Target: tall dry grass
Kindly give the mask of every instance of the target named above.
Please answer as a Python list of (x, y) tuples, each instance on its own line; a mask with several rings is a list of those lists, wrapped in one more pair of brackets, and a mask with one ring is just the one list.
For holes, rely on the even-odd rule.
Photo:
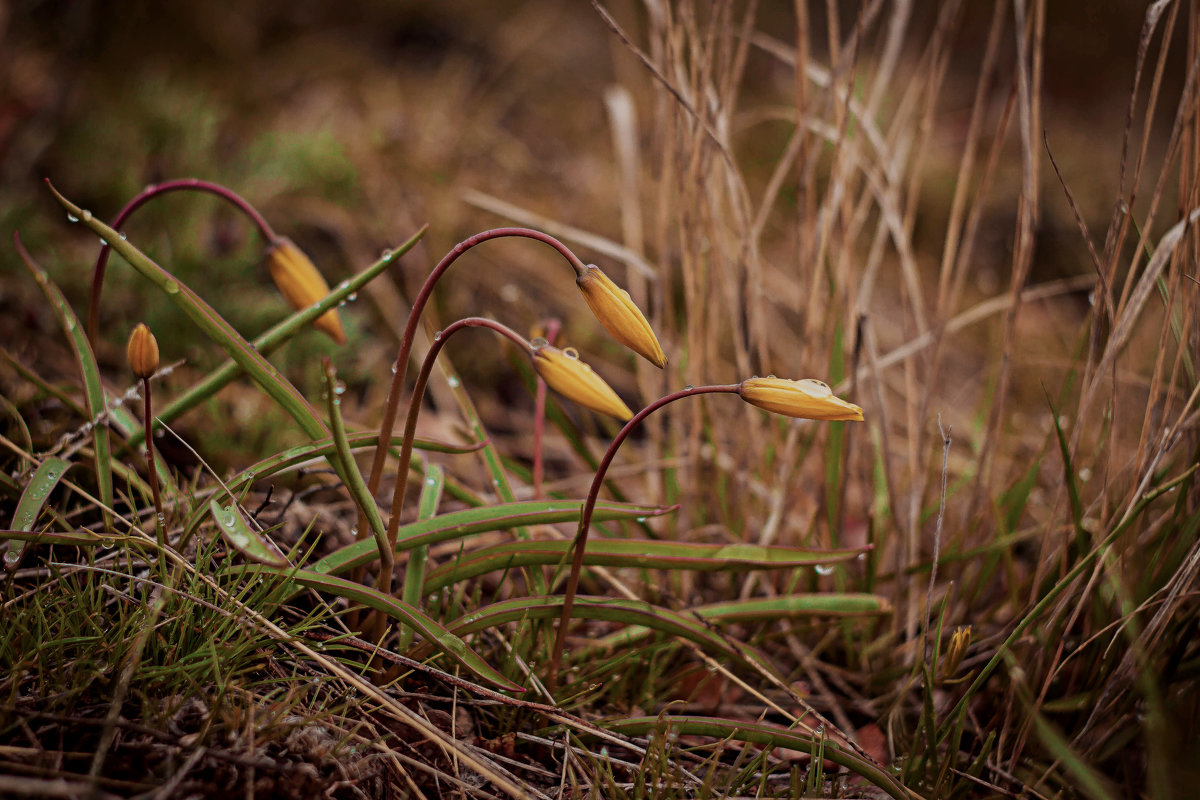
[[(914, 3), (795, 4), (789, 13), (757, 3), (663, 3), (592, 5), (617, 41), (617, 81), (606, 96), (620, 199), (620, 240), (602, 243), (670, 343), (673, 363), (664, 376), (638, 365), (638, 389), (648, 398), (685, 383), (723, 382), (752, 373), (827, 377), (868, 412), (866, 427), (832, 430), (699, 403), (651, 427), (640, 458), (664, 467), (645, 476), (645, 493), (681, 501), (684, 511), (667, 536), (723, 541), (876, 546), (870, 560), (813, 586), (867, 589), (887, 595), (896, 611), (878, 636), (816, 643), (783, 635), (778, 654), (816, 688), (814, 701), (851, 733), (873, 715), (887, 730), (893, 757), (924, 752), (921, 731), (967, 694), (960, 770), (987, 744), (985, 780), (1002, 790), (1053, 793), (1072, 783), (1094, 797), (1141, 789), (1168, 797), (1195, 742), (1196, 494), (1190, 475), (1157, 504), (1137, 508), (1150, 491), (1187, 474), (1196, 457), (1196, 276), (1200, 128), (1196, 120), (1198, 3), (1152, 3), (1146, 11), (1130, 87), (1109, 94), (1128, 111), (1112, 160), (1082, 158), (1046, 106), (1046, 2), (990, 3), (984, 41), (964, 39), (963, 17), (986, 14), (953, 0), (919, 12)], [(976, 686), (925, 688), (933, 708), (922, 708), (922, 671), (954, 625), (974, 626), (967, 674), (993, 676)], [(1072, 228), (1070, 246), (1092, 269), (1079, 272), (1050, 263), (1038, 240), (1054, 225)], [(780, 591), (781, 582), (752, 575), (724, 589), (746, 596)], [(683, 579), (670, 587), (684, 604), (714, 589)], [(521, 211), (472, 194), (477, 204), (530, 221)], [(1101, 204), (1112, 209), (1106, 224), (1088, 226), (1087, 214)], [(1111, 196), (1078, 197), (1111, 185)]]

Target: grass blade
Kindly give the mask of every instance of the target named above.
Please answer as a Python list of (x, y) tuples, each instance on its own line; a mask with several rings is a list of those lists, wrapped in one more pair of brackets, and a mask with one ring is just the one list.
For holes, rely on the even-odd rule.
[[(774, 675), (774, 669), (766, 659), (749, 646), (721, 634), (693, 616), (641, 601), (618, 598), (577, 596), (571, 614), (572, 618), (599, 620), (639, 626), (658, 632), (692, 641), (708, 651), (734, 660), (759, 674), (762, 670)], [(454, 633), (464, 635), (515, 621), (553, 619), (560, 615), (564, 596), (548, 596), (519, 598), (490, 605), (465, 615), (452, 623), (448, 628)]]
[[(50, 495), (71, 466), (70, 462), (54, 456), (45, 459), (35, 472), (22, 493), (14, 512), (12, 522), (20, 531), (32, 531)], [(14, 540), (4, 558), (5, 566), (11, 569), (15, 567), (20, 559), (25, 544), (19, 540)]]
[[(498, 504), (494, 506), (465, 509), (410, 523), (398, 529), (397, 552), (420, 546), (490, 531), (509, 530), (523, 526), (577, 521), (581, 513), (581, 501), (527, 501)], [(321, 559), (311, 567), (316, 573), (335, 574), (369, 563), (375, 544), (365, 540), (347, 546)], [(673, 507), (607, 503), (596, 506), (594, 517), (597, 521), (623, 520), (663, 515), (675, 511)]]
[[(428, 544), (412, 550), (407, 564), (403, 590), (403, 600), (416, 608), (420, 608), (424, 590), (426, 561), (428, 556)], [(432, 464), (426, 470), (419, 501), (417, 519), (426, 520), (434, 517), (441, 500), (444, 484), (444, 471), (440, 465)], [(412, 630), (406, 627), (401, 629), (399, 651), (407, 650), (412, 640)]]
[(208, 504), (212, 517), (226, 542), (235, 550), (249, 560), (253, 562), (279, 568), (288, 567), (288, 561), (267, 544), (259, 534), (250, 527), (241, 514), (235, 502), (223, 507), (213, 498)]
[[(732, 739), (769, 747), (781, 747), (808, 752), (818, 745), (817, 737), (775, 725), (711, 717), (683, 715), (664, 715), (656, 717), (629, 718), (607, 722), (603, 726), (612, 732), (624, 735), (639, 736), (669, 728), (674, 734), (709, 736), (721, 739)], [(822, 746), (824, 758), (846, 768), (870, 782), (897, 800), (910, 800), (912, 795), (882, 767), (838, 746), (837, 742), (825, 739)]]
[(102, 419), (107, 405), (95, 357), (81, 324), (60, 290), (26, 250), (18, 234), (14, 231), (14, 241), (18, 254), (45, 294), (68, 338), (82, 378), (89, 419), (93, 433), (95, 471), (104, 529), (111, 532), (113, 521), (111, 511), (114, 506), (113, 484), (110, 460), (111, 453), (109, 433), (106, 421)]
[[(770, 598), (760, 598), (723, 602), (690, 608), (688, 612), (710, 623), (747, 622), (816, 617), (850, 617), (886, 615), (892, 613), (892, 605), (884, 598), (877, 595), (849, 593), (815, 593), (786, 595)], [(630, 645), (648, 636), (652, 631), (648, 628), (633, 626), (592, 641), (591, 648), (605, 650)]]
[(290, 580), (309, 588), (339, 596), (387, 615), (414, 629), (434, 648), (446, 654), (465, 668), (494, 686), (509, 692), (524, 692), (523, 688), (514, 683), (490, 666), (486, 661), (467, 646), (461, 639), (424, 613), (404, 602), (357, 583), (329, 575), (302, 569), (283, 572)]
[[(853, 559), (866, 549), (825, 551), (788, 547), (770, 547), (748, 544), (715, 545), (641, 540), (606, 539), (592, 542), (584, 554), (584, 565), (652, 569), (676, 569), (709, 572), (719, 571), (736, 572), (763, 569), (791, 569)], [(432, 593), (450, 584), (496, 570), (539, 565), (557, 565), (571, 549), (572, 541), (517, 541), (481, 548), (435, 570), (427, 578), (424, 593)]]

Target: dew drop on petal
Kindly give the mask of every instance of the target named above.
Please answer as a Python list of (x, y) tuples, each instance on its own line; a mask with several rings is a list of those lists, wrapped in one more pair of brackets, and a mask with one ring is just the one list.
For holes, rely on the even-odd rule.
[(563, 355), (569, 358), (574, 359), (579, 359), (579, 354), (576, 348), (572, 347), (568, 347), (563, 349)]

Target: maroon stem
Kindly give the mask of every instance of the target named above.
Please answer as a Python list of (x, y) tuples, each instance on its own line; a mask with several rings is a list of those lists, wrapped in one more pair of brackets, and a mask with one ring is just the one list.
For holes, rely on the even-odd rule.
[[(545, 412), (548, 390), (546, 382), (539, 373), (536, 377), (536, 390), (533, 453), (533, 469), (532, 474), (534, 499), (541, 499), (544, 470), (543, 443), (545, 423)], [(545, 333), (544, 337), (549, 344), (553, 345), (561, 326), (561, 321), (557, 319), (549, 319), (545, 325)]]
[[(378, 490), (387, 453), (387, 446), (394, 428), (417, 326), (434, 287), (446, 270), (463, 254), (480, 243), (497, 238), (516, 236), (538, 240), (555, 248), (566, 258), (578, 275), (586, 274), (586, 265), (564, 244), (552, 236), (532, 229), (509, 227), (489, 230), (474, 235), (462, 241), (449, 251), (433, 269), (416, 295), (402, 336), (396, 361), (393, 366), (393, 375), (380, 428), (380, 440), (375, 452), (367, 485), (369, 492), (373, 497)], [(364, 515), (360, 513), (359, 528), (364, 530), (365, 522)], [(407, 463), (402, 460), (399, 468), (407, 470)]]
[[(394, 550), (405, 499), (407, 478), (409, 473), (417, 420), (433, 365), (441, 349), (452, 335), (462, 329), (473, 327), (489, 328), (506, 336), (528, 352), (532, 352), (534, 346), (510, 328), (494, 320), (477, 317), (469, 317), (456, 321), (437, 334), (424, 360), (413, 389), (404, 431), (390, 517), (388, 522), (387, 533), (388, 545)], [(383, 591), (390, 593), (390, 586)]]
[[(150, 185), (128, 202), (112, 221), (111, 227), (118, 230), (135, 210), (156, 196), (178, 190), (190, 190), (206, 192), (219, 196), (237, 207), (250, 218), (269, 242), (274, 242), (278, 237), (265, 218), (242, 197), (222, 185), (197, 179), (181, 179)], [(89, 340), (94, 344), (97, 338), (98, 318), (101, 292), (111, 247), (106, 241), (101, 247), (94, 269), (87, 329)]]
[(155, 525), (156, 537), (161, 551), (165, 549), (165, 522), (159, 484), (157, 476), (153, 444), (153, 422), (150, 378), (142, 378), (142, 385), (144, 401), (144, 413), (146, 434), (145, 438), (148, 481), (150, 485), (155, 509)]
[(590, 525), (597, 499), (607, 471), (621, 444), (646, 417), (664, 406), (681, 399), (701, 394), (716, 393), (738, 393), (740, 384), (691, 387), (666, 395), (637, 412), (623, 427), (611, 442), (599, 464), (583, 507), (576, 536), (571, 546), (573, 557), (571, 568), (564, 593), (563, 606), (552, 652), (546, 686), (552, 692), (556, 685), (562, 651), (580, 577)]

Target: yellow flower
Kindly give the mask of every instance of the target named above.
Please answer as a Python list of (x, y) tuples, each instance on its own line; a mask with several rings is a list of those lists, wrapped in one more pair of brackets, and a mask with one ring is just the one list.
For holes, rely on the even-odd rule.
[(645, 317), (631, 299), (627, 291), (621, 289), (595, 265), (588, 265), (585, 272), (577, 277), (577, 283), (593, 313), (604, 328), (618, 341), (660, 368), (666, 367), (667, 359), (653, 331)]
[[(272, 279), (289, 304), (296, 310), (301, 310), (325, 298), (329, 293), (329, 286), (310, 259), (287, 237), (279, 237), (267, 251), (268, 266)], [(337, 344), (345, 344), (346, 338), (336, 309), (330, 309), (314, 321), (314, 327), (330, 336)]]
[(782, 379), (770, 376), (766, 378), (755, 377), (744, 381), (739, 385), (739, 393), (745, 401), (771, 412), (793, 417), (827, 421), (863, 421), (862, 408), (834, 396), (828, 385), (820, 381), (811, 379), (796, 380)]
[(946, 681), (953, 677), (959, 668), (971, 641), (972, 631), (971, 625), (957, 627), (954, 631), (943, 655), (939, 671), (941, 680)]
[(139, 323), (132, 332), (127, 345), (127, 360), (130, 367), (137, 377), (148, 380), (157, 370), (159, 365), (159, 351), (156, 339), (148, 327), (143, 323)]
[(531, 355), (535, 369), (551, 388), (578, 404), (597, 412), (609, 415), (623, 421), (629, 420), (634, 414), (607, 383), (588, 365), (581, 361), (573, 348), (560, 349), (546, 344), (533, 350)]

